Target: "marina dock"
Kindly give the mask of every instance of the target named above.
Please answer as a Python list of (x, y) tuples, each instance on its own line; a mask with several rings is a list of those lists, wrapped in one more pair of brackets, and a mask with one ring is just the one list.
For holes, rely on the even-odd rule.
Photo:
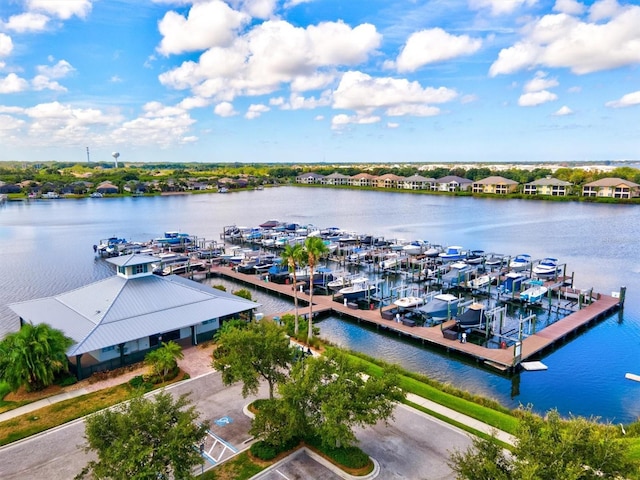
[[(383, 315), (389, 306), (366, 310), (354, 308), (352, 304), (341, 303), (334, 300), (333, 296), (313, 294), (313, 316), (332, 313), (341, 316), (346, 316), (358, 322), (362, 322), (412, 339), (433, 347), (456, 353), (473, 359), (499, 371), (510, 372), (516, 371), (522, 362), (535, 360), (546, 351), (554, 348), (582, 330), (622, 308), (622, 298), (596, 293), (592, 302), (576, 311), (511, 345), (505, 348), (489, 348), (469, 342), (462, 342), (457, 338), (446, 338), (443, 331), (456, 322), (452, 320), (435, 326), (412, 326), (397, 322), (393, 316)], [(266, 281), (262, 275), (240, 273), (226, 265), (212, 265), (206, 275), (224, 277), (274, 294), (294, 298), (294, 286), (290, 284), (281, 284)], [(298, 291), (297, 295), (301, 306), (298, 310), (300, 316), (307, 317), (310, 298), (308, 294)], [(278, 316), (293, 312), (281, 312)]]

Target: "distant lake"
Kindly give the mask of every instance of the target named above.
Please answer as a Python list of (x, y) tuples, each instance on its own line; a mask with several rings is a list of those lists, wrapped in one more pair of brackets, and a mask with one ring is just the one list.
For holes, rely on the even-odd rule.
[[(624, 379), (625, 372), (640, 373), (640, 206), (451, 197), (323, 188), (280, 187), (247, 192), (174, 196), (9, 202), (0, 207), (0, 335), (16, 326), (17, 319), (5, 304), (51, 295), (78, 287), (113, 274), (113, 267), (95, 256), (92, 246), (102, 239), (113, 235), (143, 242), (174, 229), (206, 239), (218, 239), (225, 225), (255, 226), (271, 218), (322, 227), (333, 226), (392, 239), (420, 239), (444, 245), (456, 245), (509, 255), (528, 253), (534, 258), (556, 257), (575, 274), (575, 286), (608, 293), (627, 286), (627, 298), (623, 314), (611, 316), (542, 358), (550, 370), (542, 372), (524, 372), (509, 379), (445, 354), (335, 318), (321, 321), (321, 334), (332, 341), (398, 363), (464, 389), (497, 399), (507, 406), (532, 403), (539, 412), (556, 406), (562, 414), (596, 415), (618, 422), (633, 422), (640, 414), (640, 383)], [(266, 302), (267, 308), (280, 309), (281, 304)]]

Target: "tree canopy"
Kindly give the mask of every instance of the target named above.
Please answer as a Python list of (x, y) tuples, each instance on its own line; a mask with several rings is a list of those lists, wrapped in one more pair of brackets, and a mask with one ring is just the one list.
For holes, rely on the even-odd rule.
[(239, 381), (243, 383), (242, 396), (257, 393), (261, 378), (267, 381), (269, 388), (269, 396), (273, 399), (275, 385), (284, 380), (292, 362), (293, 352), (284, 328), (268, 320), (253, 322), (242, 327), (236, 324), (227, 328), (222, 328), (217, 337), (217, 345), (213, 353), (212, 366), (222, 374), (222, 379), (225, 385), (230, 385)]
[(513, 454), (507, 454), (490, 439), (474, 439), (472, 447), (465, 452), (455, 451), (450, 458), (450, 465), (460, 480), (484, 480), (488, 479), (501, 480), (577, 480), (616, 479), (627, 478), (630, 473), (640, 474), (640, 468), (629, 459), (627, 444), (621, 439), (622, 433), (617, 427), (580, 417), (573, 417), (564, 421), (556, 410), (551, 411), (543, 418), (526, 409), (523, 413), (516, 437), (516, 442)]
[(153, 398), (138, 397), (118, 407), (102, 411), (86, 418), (85, 437), (88, 443), (87, 450), (96, 452), (98, 459), (90, 462), (84, 470), (75, 478), (83, 478), (90, 472), (95, 479), (128, 480), (193, 479), (192, 468), (202, 463), (202, 458), (197, 448), (204, 440), (208, 425), (195, 423), (199, 415), (185, 394), (176, 399), (166, 392), (160, 392)]
[(67, 349), (73, 344), (73, 340), (67, 337), (60, 331), (46, 324), (37, 324), (25, 323), (19, 331), (8, 335), (0, 344), (0, 377), (15, 391), (22, 387), (29, 391), (35, 391), (43, 389), (52, 384), (59, 373), (68, 371)]
[(344, 354), (330, 349), (323, 357), (309, 357), (294, 364), (289, 378), (278, 386), (279, 397), (261, 406), (254, 420), (251, 433), (265, 441), (274, 445), (284, 445), (293, 438), (319, 437), (323, 444), (332, 447), (350, 446), (357, 442), (353, 427), (371, 425), (381, 420), (387, 421), (392, 415), (396, 402), (405, 397), (399, 386), (399, 378), (395, 369), (387, 369), (381, 376), (369, 377), (363, 375), (355, 364)]

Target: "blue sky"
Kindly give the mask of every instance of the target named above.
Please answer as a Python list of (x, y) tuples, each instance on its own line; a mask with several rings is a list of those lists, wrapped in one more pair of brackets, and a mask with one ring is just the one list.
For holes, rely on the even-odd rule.
[(87, 161), (87, 146), (92, 161), (111, 160), (111, 153), (118, 150), (121, 162), (438, 162), (481, 162), (596, 161), (640, 158), (640, 6), (637, 1), (515, 0), (48, 0), (0, 0), (0, 161)]

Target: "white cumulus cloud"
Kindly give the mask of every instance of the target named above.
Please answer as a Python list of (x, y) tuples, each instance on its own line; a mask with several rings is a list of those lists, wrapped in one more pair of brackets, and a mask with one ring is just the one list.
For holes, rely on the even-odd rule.
[(6, 77), (2, 78), (0, 76), (0, 94), (17, 93), (27, 90), (29, 85), (27, 81), (14, 73), (9, 73)]
[(74, 16), (81, 18), (86, 18), (92, 8), (92, 2), (89, 0), (26, 0), (26, 5), (29, 12), (43, 12), (50, 15), (55, 16), (63, 20), (66, 20)]
[(559, 109), (552, 115), (556, 116), (566, 116), (574, 114), (573, 110), (569, 107), (565, 105), (566, 106), (563, 106)]
[(6, 30), (13, 31), (18, 33), (33, 32), (39, 32), (45, 30), (49, 21), (49, 17), (42, 14), (30, 12), (26, 12), (21, 14), (10, 16), (7, 22), (1, 23)]
[(251, 104), (245, 114), (245, 118), (250, 119), (254, 119), (260, 117), (264, 113), (271, 111), (269, 107), (263, 104)]
[(208, 2), (193, 4), (186, 18), (173, 11), (167, 12), (159, 23), (159, 30), (163, 37), (157, 49), (163, 55), (177, 54), (194, 51), (202, 51), (215, 46), (228, 46), (235, 38), (239, 29), (250, 20), (248, 15), (231, 9), (227, 4), (219, 0), (206, 1)]
[(547, 78), (547, 73), (542, 71), (538, 71), (533, 79), (526, 83), (524, 87), (524, 92), (528, 93), (535, 92), (552, 88), (557, 87), (559, 84), (556, 78)]
[[(558, 68), (567, 68), (577, 75), (612, 69), (640, 63), (640, 6), (636, 5), (621, 7), (614, 2), (604, 1), (609, 8), (599, 14), (600, 22), (586, 21), (565, 13), (546, 15), (530, 23), (522, 30), (523, 38), (510, 47), (501, 50), (496, 61), (490, 67), (490, 75), (509, 74), (524, 69), (537, 67)], [(592, 5), (592, 11), (599, 5), (604, 5), (600, 2)]]
[(229, 102), (221, 102), (214, 107), (214, 113), (222, 117), (228, 117), (233, 116), (238, 114), (234, 109), (233, 105)]
[(344, 74), (338, 87), (333, 94), (334, 101), (333, 107), (337, 109), (346, 109), (365, 112), (378, 108), (386, 109), (390, 114), (397, 115), (407, 114), (420, 115), (431, 115), (435, 112), (429, 105), (449, 102), (457, 97), (455, 90), (443, 87), (435, 88), (428, 87), (424, 88), (416, 81), (411, 82), (405, 79), (385, 78), (375, 78), (361, 72), (351, 71)]
[(638, 105), (640, 104), (640, 91), (637, 91), (626, 94), (619, 99), (614, 101), (607, 102), (606, 105), (607, 107), (616, 108), (620, 108)]
[(0, 57), (5, 57), (9, 55), (13, 50), (13, 42), (10, 36), (0, 32)]
[(452, 59), (461, 56), (470, 55), (478, 51), (482, 45), (482, 40), (472, 38), (467, 35), (462, 35), (458, 36), (450, 34), (440, 28), (427, 29), (412, 34), (407, 41), (396, 61), (396, 67), (399, 72), (412, 72), (425, 65)]
[(564, 13), (574, 15), (579, 15), (585, 12), (586, 6), (580, 2), (576, 0), (556, 0), (554, 5), (553, 10), (560, 13)]
[(47, 65), (39, 65), (36, 67), (38, 72), (42, 75), (51, 78), (57, 79), (65, 77), (75, 70), (73, 66), (65, 60), (60, 60), (54, 65), (49, 66)]
[(520, 96), (518, 100), (518, 105), (525, 107), (536, 106), (553, 101), (557, 100), (557, 95), (551, 92), (544, 90), (540, 91), (525, 93)]

